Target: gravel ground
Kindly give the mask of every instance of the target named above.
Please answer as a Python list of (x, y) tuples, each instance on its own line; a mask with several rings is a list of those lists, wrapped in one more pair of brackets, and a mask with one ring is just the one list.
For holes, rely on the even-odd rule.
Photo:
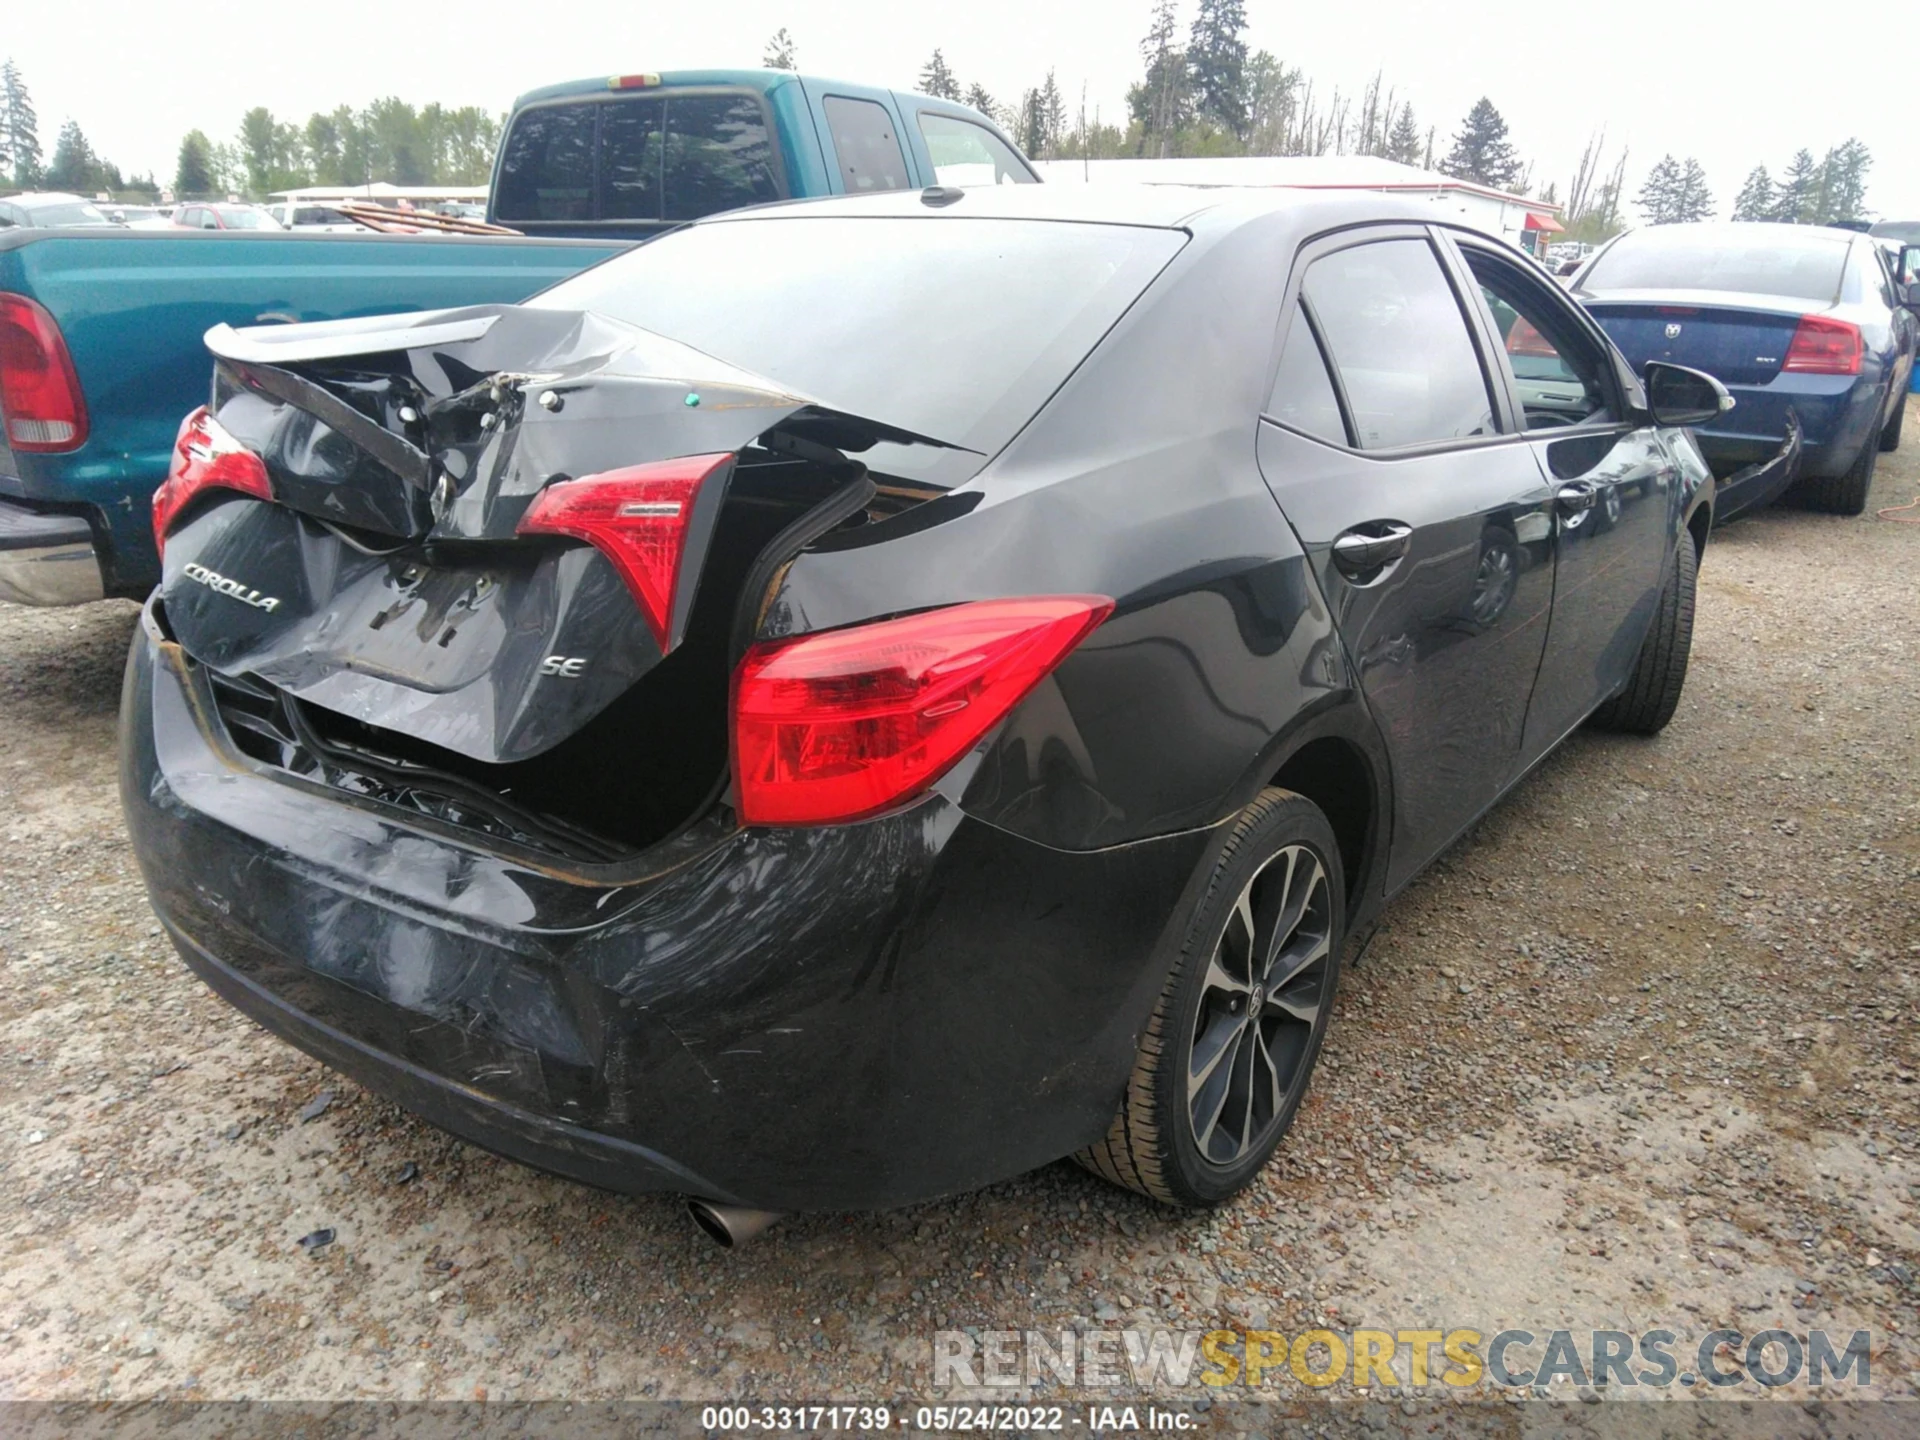
[[(115, 710), (133, 606), (43, 612), (0, 606), (0, 1231), (0, 1397), (929, 1399), (935, 1329), (1472, 1327), (1873, 1331), (1872, 1394), (1920, 1396), (1920, 745), (1920, 527), (1774, 509), (1718, 533), (1704, 565), (1691, 680), (1675, 723), (1655, 741), (1580, 733), (1390, 910), (1363, 961), (1346, 976), (1324, 1065), (1290, 1140), (1251, 1194), (1210, 1216), (1175, 1215), (1062, 1164), (983, 1191), (897, 1213), (793, 1219), (742, 1252), (718, 1252), (695, 1234), (672, 1198), (618, 1198), (527, 1171), (437, 1133), (245, 1022), (186, 975), (151, 920), (119, 819), (113, 765)], [(1883, 460), (1874, 505), (1899, 504), (1920, 490), (1920, 445)], [(296, 1242), (322, 1228), (336, 1239), (309, 1253)], [(1475, 1412), (1493, 1428), (1525, 1406)]]

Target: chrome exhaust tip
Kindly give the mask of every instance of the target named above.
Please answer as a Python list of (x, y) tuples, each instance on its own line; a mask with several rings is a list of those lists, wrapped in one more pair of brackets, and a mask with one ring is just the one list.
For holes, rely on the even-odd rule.
[(743, 1245), (783, 1218), (783, 1213), (726, 1205), (695, 1198), (687, 1202), (688, 1213), (696, 1226), (720, 1247), (730, 1249)]

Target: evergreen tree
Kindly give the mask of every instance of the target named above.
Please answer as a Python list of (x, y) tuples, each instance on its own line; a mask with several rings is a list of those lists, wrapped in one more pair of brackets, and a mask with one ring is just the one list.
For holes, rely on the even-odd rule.
[(1174, 43), (1178, 32), (1173, 0), (1157, 0), (1148, 32), (1141, 46), (1146, 71), (1142, 82), (1130, 88), (1128, 98), (1133, 121), (1141, 128), (1138, 153), (1164, 159), (1176, 149), (1178, 132), (1185, 126), (1191, 111), (1191, 81), (1186, 54)]
[(1681, 182), (1681, 169), (1671, 154), (1666, 154), (1652, 169), (1636, 197), (1636, 202), (1650, 225), (1675, 223)]
[(180, 199), (206, 197), (214, 192), (212, 144), (202, 131), (194, 129), (183, 138), (178, 153), (174, 186), (175, 193)]
[(961, 100), (963, 91), (944, 59), (941, 49), (936, 48), (920, 75), (920, 92), (934, 97), (955, 101)]
[(1681, 166), (1675, 202), (1675, 220), (1681, 224), (1708, 220), (1714, 218), (1715, 208), (1703, 168), (1695, 158), (1689, 156)]
[(797, 52), (795, 43), (786, 27), (780, 27), (768, 41), (763, 57), (762, 64), (764, 68), (797, 71)]
[(42, 153), (37, 130), (37, 116), (25, 83), (15, 62), (9, 58), (0, 68), (0, 145), (6, 156), (4, 174), (10, 174), (13, 185), (30, 190), (39, 184)]
[(1247, 153), (1257, 155), (1285, 155), (1291, 145), (1301, 80), (1299, 70), (1284, 65), (1268, 51), (1262, 49), (1250, 57), (1246, 69), (1248, 108)]
[(1712, 218), (1715, 204), (1698, 160), (1689, 156), (1683, 163), (1668, 153), (1654, 166), (1635, 200), (1651, 225), (1693, 222)]
[(1765, 165), (1757, 165), (1747, 176), (1735, 198), (1731, 218), (1735, 221), (1764, 221), (1772, 218), (1775, 204), (1775, 186)]
[(1040, 89), (1030, 88), (1023, 93), (1016, 130), (1016, 139), (1021, 148), (1030, 158), (1041, 158), (1047, 146), (1046, 109)]
[(1050, 68), (1039, 94), (1045, 132), (1046, 158), (1054, 158), (1065, 133), (1065, 117), (1064, 102), (1056, 80), (1055, 72)]
[(1802, 149), (1795, 154), (1776, 192), (1776, 202), (1771, 218), (1790, 223), (1813, 223), (1820, 185), (1819, 167), (1808, 150)]
[(1828, 224), (1861, 218), (1865, 211), (1866, 172), (1871, 167), (1871, 156), (1866, 146), (1856, 138), (1850, 140), (1828, 152), (1821, 165), (1820, 201), (1816, 214), (1818, 222)]
[(1483, 97), (1473, 106), (1440, 169), (1446, 174), (1498, 189), (1512, 189), (1520, 183), (1523, 168), (1508, 138), (1508, 126), (1488, 97)]
[(97, 187), (98, 162), (87, 140), (76, 121), (69, 119), (62, 126), (58, 134), (52, 159), (45, 172), (44, 183), (50, 189), (84, 194)]
[(1411, 103), (1403, 103), (1387, 137), (1385, 148), (1386, 158), (1407, 165), (1420, 165), (1424, 147)]
[(1186, 57), (1196, 109), (1201, 118), (1210, 120), (1237, 138), (1245, 139), (1248, 123), (1245, 73), (1248, 55), (1244, 34), (1247, 27), (1243, 0), (1199, 0), (1198, 10), (1190, 31)]
[(963, 98), (964, 103), (984, 116), (998, 123), (1004, 123), (1004, 113), (1001, 106), (982, 84), (975, 82), (968, 87)]

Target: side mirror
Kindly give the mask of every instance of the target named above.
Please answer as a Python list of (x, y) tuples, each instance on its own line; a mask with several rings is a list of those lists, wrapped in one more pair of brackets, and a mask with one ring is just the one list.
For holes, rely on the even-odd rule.
[(1920, 280), (1901, 284), (1897, 287), (1901, 306), (1905, 308), (1920, 310)]
[(1904, 304), (1904, 292), (1909, 285), (1920, 280), (1920, 245), (1901, 245), (1895, 267), (1895, 279), (1902, 286)]
[(1650, 411), (1655, 424), (1665, 427), (1687, 427), (1707, 424), (1733, 408), (1736, 402), (1721, 382), (1701, 371), (1660, 361), (1649, 361), (1643, 369), (1643, 378)]

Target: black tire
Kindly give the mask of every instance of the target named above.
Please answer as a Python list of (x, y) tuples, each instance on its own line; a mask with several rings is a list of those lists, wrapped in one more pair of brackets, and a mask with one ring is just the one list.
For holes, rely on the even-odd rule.
[[(1087, 1168), (1118, 1185), (1170, 1204), (1206, 1208), (1231, 1198), (1256, 1176), (1286, 1133), (1304, 1096), (1329, 1020), (1345, 935), (1345, 883), (1335, 836), (1324, 814), (1305, 796), (1269, 788), (1244, 810), (1213, 864), (1210, 879), (1187, 925), (1181, 952), (1144, 1032), (1124, 1099), (1105, 1137), (1074, 1157)], [(1197, 1114), (1217, 1100), (1203, 1134)], [(1243, 959), (1250, 984), (1238, 990), (1239, 967)], [(1273, 976), (1271, 1000), (1262, 974)], [(1263, 948), (1270, 969), (1258, 971)]]
[(1640, 650), (1628, 686), (1593, 712), (1590, 722), (1600, 729), (1651, 735), (1665, 727), (1674, 713), (1683, 690), (1688, 665), (1696, 599), (1697, 559), (1691, 535), (1683, 534), (1676, 545), (1672, 570), (1660, 596), (1658, 612)]
[(1903, 424), (1907, 406), (1906, 397), (1902, 393), (1895, 406), (1894, 413), (1880, 434), (1879, 449), (1881, 453), (1891, 453), (1897, 451), (1901, 442)]
[(1837, 515), (1856, 516), (1864, 512), (1873, 480), (1881, 444), (1874, 438), (1869, 438), (1853, 465), (1841, 476), (1803, 479), (1796, 488), (1806, 508)]

